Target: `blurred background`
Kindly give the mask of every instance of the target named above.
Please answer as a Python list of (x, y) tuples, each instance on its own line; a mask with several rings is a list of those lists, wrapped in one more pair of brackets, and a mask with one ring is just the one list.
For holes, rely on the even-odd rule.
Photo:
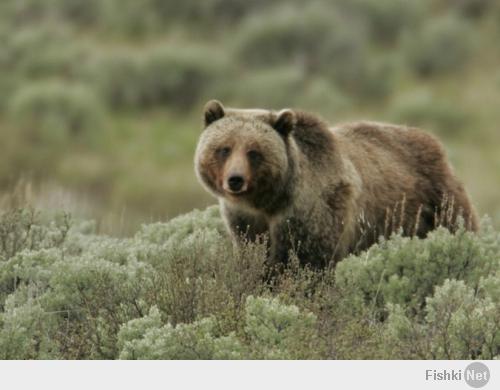
[(298, 107), (316, 112), (333, 123), (356, 119), (388, 121), (424, 127), (443, 141), (459, 176), (463, 179), (481, 215), (487, 212), (500, 227), (500, 2), (493, 0), (325, 0), (311, 1), (285, 0), (2, 0), (0, 6), (0, 208), (22, 201), (43, 209), (65, 209), (79, 217), (96, 219), (100, 231), (120, 236), (131, 234), (139, 224), (165, 219), (215, 202), (198, 184), (193, 171), (193, 154), (201, 128), (201, 111), (206, 99), (217, 98), (228, 106), (273, 108)]

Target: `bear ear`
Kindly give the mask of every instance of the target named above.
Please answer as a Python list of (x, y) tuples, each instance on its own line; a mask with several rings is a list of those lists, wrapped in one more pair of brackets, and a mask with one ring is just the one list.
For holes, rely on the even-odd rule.
[(281, 135), (286, 136), (295, 128), (296, 122), (296, 116), (294, 111), (290, 109), (284, 109), (279, 112), (274, 122), (273, 128), (278, 131)]
[(204, 122), (206, 128), (212, 123), (222, 118), (225, 114), (224, 108), (221, 102), (217, 100), (211, 100), (205, 104), (204, 111)]

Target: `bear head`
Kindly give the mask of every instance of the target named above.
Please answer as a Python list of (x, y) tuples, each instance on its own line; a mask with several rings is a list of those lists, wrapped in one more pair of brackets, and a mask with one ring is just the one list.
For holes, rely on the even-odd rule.
[(276, 112), (265, 110), (226, 109), (220, 102), (213, 100), (207, 103), (204, 110), (204, 129), (199, 140), (195, 156), (195, 168), (198, 178), (208, 191), (218, 197), (222, 197), (232, 202), (243, 202), (258, 209), (263, 202), (269, 201), (283, 189), (288, 179), (291, 164), (290, 157), (290, 137), (296, 123), (296, 117), (294, 111), (287, 109)]

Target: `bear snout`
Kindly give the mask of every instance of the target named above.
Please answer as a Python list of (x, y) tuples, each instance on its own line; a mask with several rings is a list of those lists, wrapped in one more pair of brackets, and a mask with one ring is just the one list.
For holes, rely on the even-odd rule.
[(227, 180), (227, 186), (230, 192), (234, 193), (238, 193), (242, 192), (246, 190), (246, 183), (245, 179), (242, 175), (236, 174), (232, 174)]

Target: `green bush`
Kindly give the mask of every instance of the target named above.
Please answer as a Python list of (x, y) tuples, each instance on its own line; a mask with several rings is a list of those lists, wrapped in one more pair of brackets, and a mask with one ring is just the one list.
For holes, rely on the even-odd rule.
[(98, 98), (94, 95), (93, 91), (82, 85), (77, 84), (71, 85), (57, 81), (35, 83), (18, 90), (9, 103), (9, 115), (12, 122), (23, 131), (28, 142), (51, 147), (60, 146), (77, 141), (91, 141), (103, 128), (104, 112)]
[(161, 14), (155, 9), (154, 4), (160, 2), (153, 0), (144, 0), (140, 1), (128, 0), (106, 0), (101, 2), (100, 19), (100, 28), (109, 34), (120, 36), (127, 36), (133, 38), (143, 38), (154, 33), (160, 32), (165, 25), (162, 26)]
[(99, 23), (103, 16), (103, 9), (110, 0), (52, 0), (48, 2), (53, 9), (62, 20), (67, 20), (77, 25), (86, 27), (95, 25)]
[(321, 352), (317, 347), (318, 337), (316, 325), (317, 318), (314, 314), (301, 312), (297, 306), (291, 305), (284, 305), (276, 299), (256, 298), (249, 296), (246, 303), (245, 332), (250, 342), (251, 354), (252, 358), (261, 359), (303, 359), (319, 357)]
[(242, 27), (236, 42), (238, 56), (244, 63), (255, 66), (265, 66), (291, 64), (302, 67), (308, 73), (312, 73), (327, 69), (342, 72), (348, 72), (348, 63), (352, 68), (361, 65), (359, 61), (363, 55), (362, 38), (362, 31), (355, 34), (350, 34), (357, 26), (350, 26), (343, 22), (333, 8), (326, 9), (314, 5), (303, 8), (279, 7), (273, 11), (250, 18)]
[(168, 223), (155, 223), (147, 225), (143, 225), (135, 237), (141, 241), (153, 244), (166, 246), (173, 245), (191, 245), (194, 234), (202, 234), (206, 235), (215, 234), (211, 246), (215, 246), (220, 240), (225, 231), (223, 223), (219, 216), (219, 207), (213, 206), (203, 211), (195, 210), (190, 213), (177, 217)]
[(280, 109), (284, 107), (297, 107), (301, 109), (308, 109), (314, 112), (323, 112), (333, 114), (349, 106), (350, 102), (348, 98), (330, 78), (308, 78), (301, 69), (286, 66), (262, 70), (258, 70), (246, 73), (239, 81), (240, 88), (234, 90), (231, 84), (224, 84), (218, 91), (216, 95), (236, 106), (245, 107), (263, 107), (273, 109)]
[[(402, 358), (435, 359), (491, 359), (498, 358), (500, 339), (500, 308), (498, 290), (496, 295), (491, 294), (481, 285), (477, 292), (462, 281), (446, 279), (441, 286), (436, 287), (434, 295), (426, 299), (425, 320), (416, 323), (404, 311), (399, 305), (390, 305), (386, 336), (393, 355), (398, 355)], [(500, 280), (497, 276), (494, 282), (497, 286)]]
[[(147, 309), (145, 293), (151, 289), (152, 268), (146, 264), (136, 262), (132, 259), (128, 258), (125, 263), (119, 264), (113, 258), (121, 248), (116, 245), (109, 248), (113, 252), (112, 256), (99, 256), (99, 247), (95, 246), (95, 252), (88, 255), (54, 264), (52, 277), (50, 281), (51, 288), (41, 299), (47, 311), (60, 313), (59, 321), (65, 325), (63, 319), (67, 322), (68, 329), (64, 331), (57, 340), (61, 348), (67, 350), (70, 355), (86, 354), (88, 358), (101, 358), (110, 359), (117, 356), (116, 336), (121, 324), (133, 318), (143, 315)], [(81, 334), (81, 326), (88, 326), (86, 334)]]
[(169, 323), (163, 326), (159, 310), (155, 307), (151, 308), (149, 315), (142, 318), (133, 320), (122, 326), (118, 336), (118, 345), (121, 349), (119, 357), (123, 359), (239, 359), (243, 358), (264, 359), (301, 359), (315, 357), (317, 353), (313, 343), (317, 337), (315, 325), (316, 317), (310, 313), (301, 313), (296, 306), (283, 305), (277, 299), (257, 298), (250, 296), (246, 299), (244, 326), (245, 337), (240, 341), (232, 331), (226, 336), (220, 336), (216, 318), (208, 317), (189, 324), (180, 324), (174, 327)]
[(227, 91), (220, 91), (218, 95), (227, 96), (236, 106), (247, 107), (264, 107), (274, 109), (285, 107), (295, 106), (302, 96), (305, 82), (305, 76), (299, 69), (291, 67), (276, 67), (278, 68), (267, 69), (249, 73), (239, 80), (240, 86), (237, 90), (232, 89), (232, 84), (225, 84)]
[(3, 70), (12, 72), (20, 77), (39, 79), (45, 77), (56, 76), (69, 78), (76, 76), (81, 63), (89, 53), (86, 47), (74, 39), (72, 29), (59, 25), (52, 25), (48, 24), (35, 27), (25, 27), (7, 35), (3, 49), (1, 65)]
[(345, 9), (350, 16), (359, 18), (363, 20), (363, 24), (367, 26), (371, 36), (377, 41), (386, 44), (393, 44), (397, 42), (401, 34), (414, 28), (419, 25), (426, 10), (426, 1), (413, 2), (404, 0), (348, 0), (340, 2), (341, 8)]
[(184, 109), (189, 108), (207, 96), (210, 88), (225, 75), (227, 77), (228, 66), (223, 55), (217, 55), (201, 48), (161, 47), (155, 47), (139, 52), (117, 51), (100, 55), (90, 62), (84, 71), (84, 78), (89, 80), (102, 95), (104, 100), (113, 108), (126, 108), (141, 109), (159, 106), (167, 106)]
[(0, 316), (0, 322), (1, 326), (0, 335), (0, 356), (1, 360), (12, 359), (57, 359), (59, 351), (56, 344), (54, 343), (55, 339), (49, 336), (55, 336), (52, 332), (54, 327), (54, 323), (49, 313), (47, 313), (35, 299), (28, 298), (23, 302), (18, 302), (15, 298), (19, 295), (29, 295), (28, 289), (23, 288), (19, 288), (15, 294), (11, 294), (5, 302), (5, 307)]
[[(332, 117), (343, 112), (351, 107), (353, 103), (352, 99), (348, 96), (333, 82), (328, 78), (319, 78), (319, 77), (312, 80), (308, 80), (295, 98), (297, 99), (296, 106), (312, 112), (323, 113), (328, 118)], [(284, 107), (288, 105), (281, 105)]]
[[(339, 83), (347, 92), (351, 92), (358, 97), (367, 101), (374, 100), (374, 101), (383, 99), (389, 96), (393, 91), (395, 86), (395, 82), (398, 71), (396, 60), (394, 57), (388, 56), (385, 58), (372, 58), (366, 62), (363, 67), (359, 68), (357, 74), (348, 76), (345, 80), (339, 79)], [(336, 74), (333, 74), (334, 79), (338, 78)]]
[(450, 15), (430, 20), (428, 23), (423, 24), (422, 28), (414, 34), (408, 34), (404, 44), (406, 56), (410, 65), (418, 75), (425, 77), (454, 72), (462, 69), (467, 63), (472, 56), (473, 46), (473, 37), (474, 31), (468, 23), (459, 17), (450, 14)]
[[(99, 2), (99, 27), (106, 32), (120, 36), (143, 39), (164, 32), (181, 25), (189, 24), (191, 30), (200, 33), (205, 33), (215, 26), (219, 28), (237, 22), (249, 14), (269, 3), (269, 1), (258, 0), (250, 2), (243, 0), (207, 0), (202, 2), (195, 0), (185, 0), (181, 2), (172, 0), (144, 0), (140, 1), (130, 0), (104, 0)], [(90, 13), (94, 5), (83, 7), (83, 15)], [(72, 8), (77, 9), (81, 0), (71, 0), (74, 4)], [(67, 4), (66, 9), (71, 9)]]
[(121, 346), (120, 359), (173, 359), (177, 360), (188, 359), (237, 359), (241, 357), (242, 346), (233, 334), (220, 337), (216, 336), (216, 324), (213, 318), (202, 319), (191, 324), (180, 324), (175, 327), (169, 324), (162, 326), (160, 315), (158, 309), (154, 307), (150, 310), (149, 316), (131, 321), (122, 327), (118, 336), (118, 345)]
[(113, 51), (108, 53), (98, 54), (89, 61), (82, 71), (82, 78), (90, 83), (97, 92), (101, 95), (103, 99), (111, 108), (133, 107), (140, 107), (142, 103), (143, 97), (141, 82), (142, 72), (140, 58), (137, 54), (124, 51)]
[(190, 108), (203, 97), (207, 98), (207, 91), (210, 86), (228, 76), (228, 66), (223, 52), (208, 50), (201, 47), (161, 47), (150, 51), (145, 55), (143, 65), (144, 99), (147, 105), (166, 105), (179, 108)]
[[(392, 91), (393, 69), (390, 61), (371, 58), (367, 47), (366, 31), (355, 17), (347, 23), (334, 8), (324, 9), (313, 4), (303, 9), (296, 8), (278, 7), (272, 12), (250, 18), (242, 28), (236, 40), (237, 54), (241, 62), (252, 67), (273, 66), (277, 69), (292, 66), (306, 77), (322, 75), (327, 77), (346, 92), (369, 99), (385, 97)], [(262, 88), (262, 95), (275, 93), (273, 88)], [(279, 79), (285, 78), (284, 73)]]
[(414, 313), (419, 313), (425, 305), (426, 297), (432, 294), (434, 287), (440, 285), (447, 279), (465, 280), (471, 288), (478, 290), (481, 280), (500, 268), (498, 233), (487, 229), (479, 235), (460, 229), (453, 237), (445, 228), (439, 228), (429, 234), (425, 240), (397, 236), (373, 246), (362, 256), (348, 258), (337, 266), (336, 281), (340, 289), (352, 294), (352, 302), (361, 305), (368, 301), (372, 306), (374, 315), (383, 318), (387, 304), (400, 304)]
[(430, 130), (448, 137), (456, 137), (461, 135), (473, 124), (471, 117), (466, 108), (461, 107), (457, 107), (457, 104), (445, 99), (435, 97), (426, 91), (418, 91), (396, 97), (391, 109), (391, 115), (394, 122), (419, 127)]
[(186, 0), (180, 7), (178, 2), (173, 1), (179, 9), (176, 14), (195, 21), (204, 25), (215, 23), (223, 26), (233, 24), (256, 12), (261, 11), (275, 4), (283, 3), (283, 0), (255, 0), (251, 2), (244, 0), (206, 0), (201, 3), (195, 0)]
[(0, 4), (0, 17), (11, 26), (22, 23), (37, 23), (47, 18), (50, 13), (51, 8), (48, 1), (44, 2), (41, 2), (37, 0), (26, 0), (21, 2), (9, 1), (5, 1)]
[(50, 218), (20, 210), (0, 216), (0, 243), (5, 243), (0, 256), (0, 357), (6, 359), (246, 359), (305, 359), (416, 358), (487, 359), (500, 356), (500, 235), (486, 221), (478, 234), (461, 229), (454, 235), (441, 228), (431, 233), (426, 240), (395, 235), (359, 255), (346, 258), (333, 269), (319, 271), (301, 267), (297, 258), (269, 285), (265, 278), (266, 241), (234, 246), (226, 235), (216, 206), (203, 211), (196, 211), (164, 223), (145, 225), (133, 238), (119, 239), (95, 234), (92, 223), (70, 223), (67, 217)]
[(490, 10), (494, 4), (494, 0), (440, 0), (438, 3), (444, 8), (453, 10), (467, 17), (473, 18), (477, 18), (483, 16), (486, 12)]

